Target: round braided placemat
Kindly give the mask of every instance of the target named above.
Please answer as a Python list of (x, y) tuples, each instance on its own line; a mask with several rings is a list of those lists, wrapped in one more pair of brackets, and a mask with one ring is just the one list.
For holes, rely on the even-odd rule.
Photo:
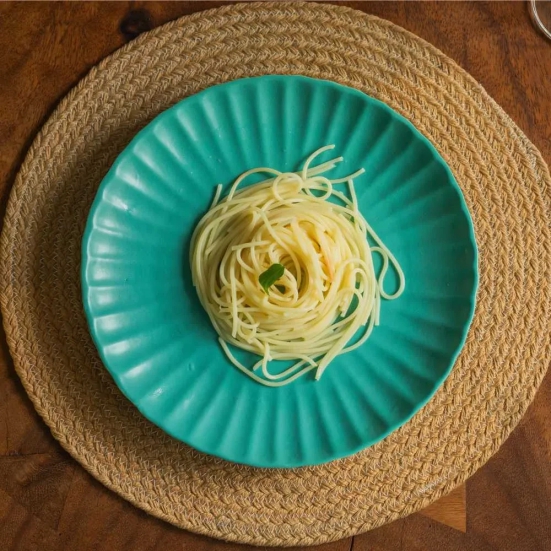
[[(475, 81), (432, 46), (391, 23), (341, 7), (310, 4), (240, 4), (200, 13), (171, 23), (140, 37), (102, 62), (63, 100), (34, 142), (18, 176), (9, 202), (1, 244), (2, 305), (6, 332), (16, 368), (34, 404), (62, 445), (100, 481), (144, 510), (189, 530), (220, 538), (263, 545), (317, 544), (364, 531), (423, 508), (471, 475), (498, 449), (529, 405), (546, 370), (550, 352), (550, 279), (549, 172), (535, 148)], [(80, 243), (88, 211), (100, 180), (132, 136), (156, 115), (185, 96), (222, 81), (270, 73), (299, 74), (337, 81), (382, 100), (413, 122), (433, 143), (450, 166), (464, 194), (474, 221), (480, 253), (480, 285), (476, 315), (465, 347), (449, 378), (431, 401), (411, 421), (379, 443), (354, 456), (325, 465), (295, 470), (261, 470), (238, 465), (201, 454), (173, 439), (145, 420), (121, 394), (102, 366), (90, 338), (81, 305), (79, 277)]]

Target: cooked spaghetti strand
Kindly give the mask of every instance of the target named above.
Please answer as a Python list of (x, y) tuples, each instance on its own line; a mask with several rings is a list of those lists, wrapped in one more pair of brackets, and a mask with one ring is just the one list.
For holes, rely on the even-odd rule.
[[(341, 156), (316, 166), (311, 166), (316, 157), (335, 146), (325, 146), (311, 154), (299, 173), (287, 173), (265, 167), (246, 171), (233, 183), (228, 194), (221, 199), (221, 186), (217, 187), (211, 207), (198, 224), (192, 238), (190, 258), (193, 279), (199, 298), (219, 336), (222, 347), (231, 363), (254, 380), (267, 386), (283, 386), (313, 369), (318, 380), (330, 362), (338, 355), (355, 349), (365, 341), (379, 322), (382, 299), (391, 300), (399, 297), (405, 289), (405, 278), (399, 263), (360, 213), (353, 180), (363, 173), (363, 168), (344, 178), (331, 179), (324, 174), (343, 160)], [(259, 276), (276, 264), (281, 264), (281, 277), (267, 291), (259, 283)], [(250, 368), (245, 367), (230, 350), (229, 344), (262, 357)], [(398, 279), (397, 290), (390, 294), (383, 287), (384, 277), (391, 266)], [(278, 373), (271, 373), (268, 368), (272, 360), (295, 360), (293, 365)], [(238, 190), (245, 179), (254, 174), (267, 174), (270, 178)], [(382, 257), (382, 267), (377, 275), (374, 268), (373, 253)], [(347, 184), (350, 197), (333, 187), (340, 184)], [(359, 340), (349, 345), (362, 327), (363, 333)], [(368, 236), (376, 243), (370, 247)]]

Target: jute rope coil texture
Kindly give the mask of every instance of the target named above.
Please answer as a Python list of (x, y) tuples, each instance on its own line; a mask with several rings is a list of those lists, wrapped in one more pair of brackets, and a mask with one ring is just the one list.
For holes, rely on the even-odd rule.
[[(2, 307), (6, 332), (16, 368), (31, 399), (57, 439), (92, 474), (110, 488), (143, 509), (181, 527), (218, 538), (261, 545), (291, 545), (320, 543), (359, 533), (419, 510), (471, 476), (499, 447), (527, 409), (545, 373), (550, 354), (550, 283), (549, 173), (538, 152), (476, 82), (435, 48), (391, 23), (341, 7), (310, 4), (244, 4), (212, 10), (177, 20), (140, 37), (99, 64), (61, 103), (34, 142), (18, 176), (9, 202), (1, 244)], [(333, 80), (356, 88), (382, 100), (413, 122), (434, 144), (456, 175), (473, 218), (480, 255), (480, 286), (475, 318), (465, 347), (448, 380), (426, 407), (401, 429), (362, 453), (322, 466), (289, 471), (261, 470), (232, 464), (199, 453), (174, 440), (145, 420), (122, 396), (99, 361), (89, 335), (82, 310), (79, 281), (80, 243), (89, 207), (101, 179), (132, 136), (155, 116), (187, 95), (224, 81), (270, 73), (297, 74)]]

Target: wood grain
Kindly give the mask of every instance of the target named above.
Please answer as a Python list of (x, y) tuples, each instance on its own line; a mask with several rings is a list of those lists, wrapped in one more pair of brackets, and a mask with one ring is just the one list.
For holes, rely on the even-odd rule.
[(430, 505), (420, 512), (421, 515), (466, 533), (466, 485), (464, 484), (455, 489), (449, 494)]
[[(100, 485), (59, 447), (32, 407), (13, 369), (4, 336), (0, 333), (0, 549), (8, 551), (167, 550), (247, 550), (246, 546), (224, 543), (185, 532), (146, 515)], [(0, 219), (15, 175), (32, 138), (63, 96), (97, 62), (138, 34), (179, 16), (223, 4), (219, 2), (90, 2), (82, 3), (0, 3)], [(495, 457), (468, 482), (467, 498), (463, 487), (422, 512), (360, 536), (311, 549), (330, 551), (413, 551), (422, 550), (531, 551), (551, 549), (551, 375), (547, 376), (527, 416)], [(551, 160), (551, 44), (533, 29), (525, 2), (497, 3), (475, 2), (467, 3), (352, 2), (347, 5), (389, 19), (434, 44), (473, 75), (503, 107), (541, 151), (548, 164)], [(468, 512), (465, 524), (465, 498)]]

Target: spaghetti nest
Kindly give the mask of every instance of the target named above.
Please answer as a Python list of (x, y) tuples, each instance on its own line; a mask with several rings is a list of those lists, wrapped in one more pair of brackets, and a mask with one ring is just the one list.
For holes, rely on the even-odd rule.
[[(327, 146), (316, 151), (307, 160), (299, 173), (283, 173), (270, 168), (257, 168), (244, 173), (233, 184), (227, 196), (220, 200), (221, 186), (218, 186), (213, 204), (196, 227), (192, 240), (190, 259), (194, 284), (201, 302), (218, 334), (225, 353), (235, 366), (258, 382), (270, 386), (282, 386), (311, 370), (316, 370), (315, 378), (319, 379), (327, 366), (337, 355), (353, 350), (366, 340), (379, 320), (381, 298), (395, 299), (403, 292), (405, 282), (401, 267), (358, 210), (353, 179), (363, 173), (363, 169), (345, 178), (330, 179), (322, 175), (344, 159), (340, 157), (316, 166), (310, 166), (316, 156), (335, 146)], [(251, 369), (238, 362), (228, 344), (262, 356)], [(397, 272), (399, 284), (397, 290), (390, 295), (383, 290), (383, 280), (390, 263)], [(260, 284), (261, 277), (275, 265), (281, 265), (282, 276), (268, 288)], [(256, 172), (270, 175), (269, 179), (237, 191), (238, 186), (247, 178)], [(271, 360), (295, 360), (293, 366), (278, 373), (270, 373), (268, 365)], [(376, 275), (372, 257), (373, 253), (381, 254), (383, 261), (380, 273)], [(349, 196), (333, 186), (348, 183)], [(352, 344), (348, 344), (362, 327), (363, 335)], [(367, 238), (369, 234), (376, 245), (371, 246)]]

